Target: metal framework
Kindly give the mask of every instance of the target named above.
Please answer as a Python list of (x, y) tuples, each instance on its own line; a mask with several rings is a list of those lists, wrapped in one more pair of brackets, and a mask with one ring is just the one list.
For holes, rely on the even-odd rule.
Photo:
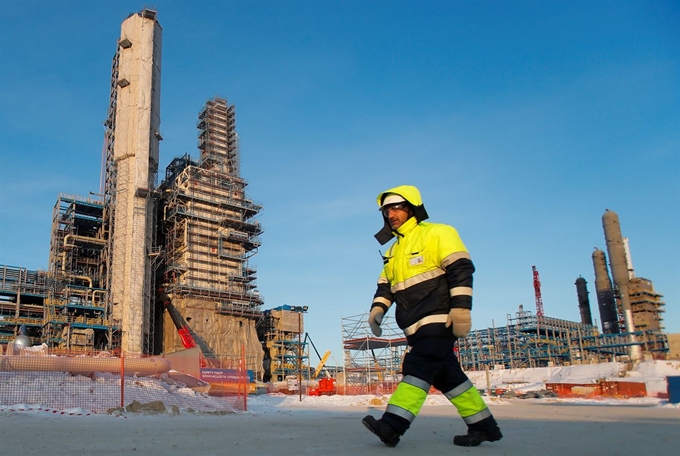
[(305, 377), (309, 378), (307, 347), (307, 337), (303, 339), (304, 329), (304, 314), (308, 308), (304, 307), (284, 305), (264, 312), (260, 332), (266, 349), (265, 358), (269, 360), (269, 368), (267, 374), (272, 381), (284, 381), (287, 377), (295, 375), (301, 376), (304, 370)]
[(250, 266), (248, 261), (256, 252), (261, 243), (262, 226), (253, 219), (262, 208), (245, 197), (244, 189), (247, 184), (243, 179), (225, 174), (219, 169), (203, 169), (187, 156), (176, 159), (169, 165), (165, 180), (161, 185), (163, 200), (163, 222), (166, 228), (165, 241), (165, 279), (168, 292), (176, 296), (185, 296), (189, 295), (215, 298), (220, 301), (219, 312), (226, 314), (257, 316), (263, 300), (256, 288), (256, 269)]
[[(263, 298), (257, 289), (257, 270), (249, 262), (260, 246), (263, 228), (256, 219), (262, 209), (261, 205), (254, 203), (246, 194), (247, 183), (239, 174), (238, 140), (235, 131), (235, 109), (223, 99), (215, 98), (208, 101), (200, 111), (197, 125), (200, 156), (196, 162), (187, 154), (170, 161), (158, 191), (158, 235), (162, 249), (157, 277), (183, 317), (194, 320), (188, 324), (205, 356), (233, 355), (238, 348), (236, 343), (242, 336), (248, 355), (263, 357), (263, 349), (259, 341), (244, 336), (239, 328), (249, 328), (248, 333), (256, 334), (255, 325), (262, 316)], [(178, 341), (169, 331), (163, 330), (163, 350), (177, 348)]]
[[(628, 358), (629, 333), (609, 334), (600, 334), (595, 326), (548, 317), (533, 315), (521, 307), (514, 317), (508, 314), (506, 326), (472, 331), (465, 339), (459, 340), (459, 359), (465, 370), (482, 370), (487, 366), (501, 368), (541, 367), (547, 366), (608, 361)], [(636, 332), (637, 345), (654, 358), (662, 358), (668, 350), (667, 336), (660, 331), (650, 330)]]
[(533, 284), (535, 292), (536, 311), (536, 315), (540, 317), (544, 316), (543, 304), (542, 299), (540, 278), (539, 277), (539, 273), (536, 266), (532, 266), (533, 276)]
[(5, 344), (15, 338), (18, 334), (19, 327), (23, 325), (34, 343), (40, 339), (41, 333), (45, 318), (45, 309), (44, 304), (45, 298), (54, 285), (45, 271), (33, 271), (23, 268), (4, 265), (0, 265), (0, 343)]
[(102, 252), (108, 242), (101, 238), (103, 218), (103, 202), (101, 198), (83, 197), (60, 194), (55, 204), (53, 212), (49, 262), (49, 276), (54, 279), (45, 300), (45, 320), (41, 337), (51, 346), (75, 350), (111, 349), (114, 345), (111, 335), (118, 332), (106, 305), (107, 292), (102, 283), (101, 270)]
[(655, 291), (651, 280), (640, 277), (632, 277), (629, 282), (628, 288), (634, 325), (636, 331), (658, 330), (664, 330), (663, 319), (665, 303), (662, 299), (663, 295)]
[(381, 326), (383, 332), (380, 338), (374, 337), (367, 322), (369, 314), (361, 314), (342, 318), (342, 329), (344, 360), (343, 367), (345, 386), (345, 391), (352, 394), (359, 394), (389, 392), (393, 391), (401, 378), (401, 366), (407, 347), (406, 339), (394, 320), (391, 316), (385, 316)]

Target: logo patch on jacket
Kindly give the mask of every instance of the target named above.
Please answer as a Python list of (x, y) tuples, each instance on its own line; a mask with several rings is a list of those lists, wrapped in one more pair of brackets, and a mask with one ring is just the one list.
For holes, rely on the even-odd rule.
[(424, 262), (424, 258), (423, 255), (418, 255), (420, 256), (414, 257), (409, 259), (409, 262), (410, 266), (415, 266), (423, 263)]

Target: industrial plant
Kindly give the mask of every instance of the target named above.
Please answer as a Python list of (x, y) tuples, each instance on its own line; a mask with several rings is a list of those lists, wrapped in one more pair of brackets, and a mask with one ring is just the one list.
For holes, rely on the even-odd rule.
[[(635, 276), (627, 240), (622, 235), (617, 213), (606, 209), (602, 217), (605, 243), (610, 260), (608, 269), (605, 251), (596, 248), (592, 254), (596, 292), (601, 328), (594, 325), (586, 279), (580, 276), (575, 281), (575, 306), (579, 309), (580, 321), (569, 321), (544, 315), (540, 276), (536, 266), (532, 266), (536, 310), (533, 314), (521, 304), (515, 314), (508, 314), (504, 325), (473, 331), (458, 343), (458, 356), (464, 370), (506, 369), (539, 367), (619, 361), (636, 362), (648, 359), (680, 358), (678, 335), (664, 333), (663, 316), (665, 304), (662, 300), (663, 295), (655, 291), (652, 280)], [(389, 316), (383, 324), (383, 338), (371, 337), (364, 326), (365, 315), (343, 318), (343, 344), (346, 356), (344, 375), (347, 388), (355, 392), (374, 392), (386, 387), (395, 386), (402, 359), (407, 350), (406, 340)]]
[[(264, 310), (265, 299), (257, 290), (257, 270), (251, 261), (261, 245), (264, 228), (257, 219), (264, 206), (246, 194), (248, 183), (240, 174), (240, 154), (235, 107), (223, 98), (210, 98), (197, 113), (197, 154), (173, 158), (159, 178), (159, 146), (161, 142), (161, 58), (162, 32), (154, 10), (144, 9), (123, 21), (112, 61), (109, 104), (105, 122), (102, 189), (87, 196), (59, 194), (53, 210), (47, 271), (0, 265), (0, 342), (5, 345), (21, 335), (55, 350), (89, 353), (105, 350), (132, 356), (161, 355), (197, 347), (204, 367), (226, 367), (229, 360), (242, 357), (257, 381), (283, 381), (294, 375), (314, 380), (325, 367), (325, 375), (337, 378), (347, 392), (362, 392), (376, 385), (388, 389), (397, 383), (407, 342), (392, 319), (386, 317), (382, 338), (371, 336), (364, 314), (342, 319), (343, 366), (324, 366), (330, 352), (324, 353), (315, 369), (311, 369), (309, 351), (312, 341), (304, 330), (304, 317), (308, 307), (284, 305)], [(567, 321), (544, 315), (538, 268), (532, 267), (536, 312), (521, 306), (497, 327), (473, 331), (458, 343), (459, 359), (465, 370), (535, 367), (621, 360), (665, 359), (669, 354), (669, 336), (663, 330), (664, 301), (651, 280), (635, 276), (627, 240), (623, 237), (617, 214), (607, 209), (602, 217), (606, 251), (595, 248), (592, 258), (600, 326), (594, 325), (587, 280), (575, 277), (574, 307), (580, 312), (580, 321)]]
[[(159, 183), (158, 171), (161, 136), (161, 28), (152, 9), (130, 15), (123, 23), (112, 62), (109, 107), (105, 122), (104, 152), (102, 158), (104, 177), (100, 192), (86, 197), (60, 193), (53, 209), (48, 271), (32, 271), (20, 267), (0, 266), (0, 340), (6, 345), (22, 331), (35, 344), (43, 343), (54, 349), (90, 351), (105, 350), (140, 356), (162, 354), (198, 346), (205, 366), (222, 366), (225, 360), (245, 355), (249, 369), (262, 375), (265, 348), (283, 345), (266, 331), (277, 331), (280, 323), (303, 309), (282, 309), (266, 315), (279, 315), (258, 330), (256, 325), (264, 319), (264, 300), (256, 288), (257, 270), (249, 261), (260, 245), (263, 228), (256, 219), (263, 207), (251, 200), (246, 192), (247, 182), (241, 177), (235, 107), (222, 98), (209, 99), (197, 115), (198, 153), (194, 159), (189, 154), (172, 159)], [(296, 344), (286, 344), (286, 350), (278, 350), (282, 364), (290, 364), (290, 355), (302, 360), (304, 351)]]

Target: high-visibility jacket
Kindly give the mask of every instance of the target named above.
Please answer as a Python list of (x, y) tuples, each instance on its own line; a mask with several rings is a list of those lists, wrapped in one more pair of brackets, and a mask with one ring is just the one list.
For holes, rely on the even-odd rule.
[[(444, 327), (451, 308), (472, 308), (472, 277), (474, 269), (469, 253), (456, 230), (449, 225), (425, 222), (414, 215), (396, 230), (391, 233), (397, 238), (383, 256), (384, 267), (379, 279), (371, 308), (379, 305), (385, 312), (396, 302), (396, 320), (410, 343), (418, 337), (426, 335), (451, 335), (451, 330)], [(411, 186), (400, 186), (381, 193), (378, 197), (378, 206), (382, 203), (384, 196), (389, 193), (399, 194), (417, 210), (424, 207), (418, 189)]]
[(455, 229), (448, 225), (424, 222), (427, 216), (417, 187), (401, 186), (382, 192), (377, 198), (379, 207), (387, 194), (400, 194), (411, 206), (413, 216), (396, 230), (392, 231), (386, 218), (384, 228), (375, 236), (383, 245), (392, 237), (397, 237), (383, 257), (384, 265), (371, 308), (380, 307), (385, 312), (396, 302), (396, 320), (413, 349), (405, 356), (403, 368), (404, 377), (391, 397), (383, 418), (398, 434), (403, 434), (418, 414), (432, 385), (440, 390), (456, 408), (467, 425), (487, 429), (497, 424), (478, 391), (463, 372), (453, 350), (453, 333), (445, 325), (450, 308), (472, 308), (472, 279), (474, 268), (470, 255)]

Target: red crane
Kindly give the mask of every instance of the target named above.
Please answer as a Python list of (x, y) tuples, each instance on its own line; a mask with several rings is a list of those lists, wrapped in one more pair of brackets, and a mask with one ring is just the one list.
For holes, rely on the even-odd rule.
[(160, 301), (168, 312), (176, 328), (183, 346), (188, 349), (191, 348), (198, 346), (197, 345), (191, 334), (188, 326), (182, 316), (172, 303), (163, 286), (159, 286), (157, 289), (157, 297), (156, 299)]
[(544, 315), (540, 284), (539, 273), (535, 266), (532, 266), (533, 276), (533, 283), (535, 292), (536, 310), (536, 315), (541, 317)]

